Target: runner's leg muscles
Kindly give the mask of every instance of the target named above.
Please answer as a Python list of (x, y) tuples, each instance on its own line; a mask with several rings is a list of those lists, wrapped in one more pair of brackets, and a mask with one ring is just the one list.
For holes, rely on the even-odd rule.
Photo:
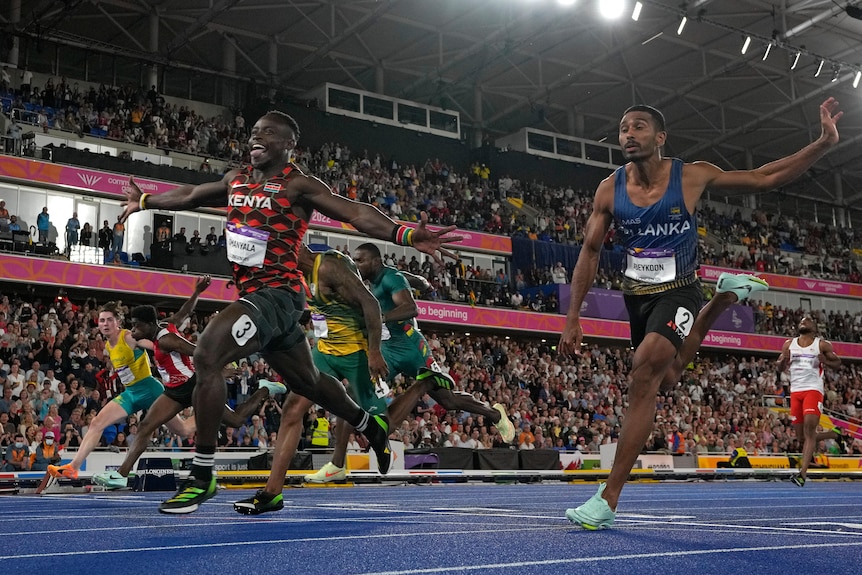
[(274, 448), (272, 467), (268, 480), (264, 489), (266, 493), (274, 495), (281, 493), (284, 483), (285, 475), (296, 452), (301, 435), (304, 415), (313, 404), (310, 400), (290, 391), (284, 402), (280, 425)]

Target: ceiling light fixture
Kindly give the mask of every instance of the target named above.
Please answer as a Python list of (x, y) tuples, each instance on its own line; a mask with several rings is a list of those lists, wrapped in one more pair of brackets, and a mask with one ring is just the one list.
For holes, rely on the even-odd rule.
[(772, 47), (772, 43), (767, 43), (765, 51), (761, 61), (766, 61), (768, 57)]
[(825, 60), (821, 59), (821, 60), (817, 68), (817, 70), (814, 76), (815, 77), (819, 77), (820, 74), (824, 65)]
[(643, 5), (640, 1), (636, 1), (634, 5), (633, 11), (631, 17), (633, 21), (638, 21)]
[(801, 51), (797, 51), (794, 58), (793, 62), (790, 68), (791, 70), (795, 70), (799, 61), (801, 55)]
[(746, 38), (742, 47), (741, 52), (744, 55), (747, 51), (751, 43), (751, 38), (750, 36), (746, 36)]
[(687, 21), (687, 17), (684, 15), (681, 20), (677, 30), (677, 35), (681, 35), (686, 25)]
[(857, 88), (860, 82), (860, 79), (862, 79), (862, 71), (857, 70), (852, 84), (854, 89)]

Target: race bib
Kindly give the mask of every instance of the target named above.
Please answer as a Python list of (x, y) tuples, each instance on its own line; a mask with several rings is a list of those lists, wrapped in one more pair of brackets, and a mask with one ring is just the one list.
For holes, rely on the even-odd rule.
[(328, 338), (328, 327), (325, 316), (322, 314), (316, 313), (312, 313), (311, 316), (313, 326), (314, 336), (318, 338)]
[(674, 251), (670, 249), (630, 249), (627, 254), (627, 263), (624, 276), (640, 282), (659, 284), (674, 281), (676, 277)]
[(388, 396), (391, 390), (387, 383), (383, 381), (375, 379), (374, 381), (375, 385), (375, 393), (378, 398), (384, 398)]
[(127, 386), (134, 383), (135, 379), (134, 375), (131, 370), (128, 366), (120, 367), (116, 372), (118, 377), (121, 383), (125, 386)]
[(228, 260), (238, 265), (249, 267), (263, 267), (264, 263), (269, 233), (249, 226), (240, 226), (228, 221), (226, 225), (226, 244)]
[(391, 334), (386, 324), (384, 323), (382, 324), (381, 341), (385, 341), (391, 338)]

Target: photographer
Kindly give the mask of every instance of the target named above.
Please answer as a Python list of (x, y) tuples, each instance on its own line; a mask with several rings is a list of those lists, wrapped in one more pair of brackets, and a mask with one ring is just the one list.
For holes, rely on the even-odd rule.
[(80, 446), (80, 434), (79, 432), (72, 423), (66, 423), (65, 428), (60, 440), (60, 445), (66, 448), (72, 447), (76, 448)]
[(282, 408), (276, 398), (270, 397), (265, 401), (260, 410), (260, 414), (264, 419), (264, 424), (267, 434), (278, 432), (281, 422)]

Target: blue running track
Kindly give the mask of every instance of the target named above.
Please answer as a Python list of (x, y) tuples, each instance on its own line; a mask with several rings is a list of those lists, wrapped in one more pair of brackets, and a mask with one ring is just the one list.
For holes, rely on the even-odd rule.
[(225, 489), (195, 513), (183, 516), (160, 515), (157, 502), (170, 494), (127, 492), (3, 497), (0, 527), (5, 534), (0, 552), (0, 573), (22, 574), (242, 574), (496, 574), (520, 575), (585, 573), (618, 574), (859, 575), (862, 571), (862, 486), (852, 482), (810, 482), (801, 489), (787, 482), (734, 481), (726, 482), (629, 484), (625, 490), (614, 529), (590, 533), (566, 522), (563, 510), (587, 499), (597, 489), (593, 483), (378, 485), (343, 488), (285, 488), (285, 510), (254, 517), (235, 514), (231, 502), (251, 495), (252, 490)]

